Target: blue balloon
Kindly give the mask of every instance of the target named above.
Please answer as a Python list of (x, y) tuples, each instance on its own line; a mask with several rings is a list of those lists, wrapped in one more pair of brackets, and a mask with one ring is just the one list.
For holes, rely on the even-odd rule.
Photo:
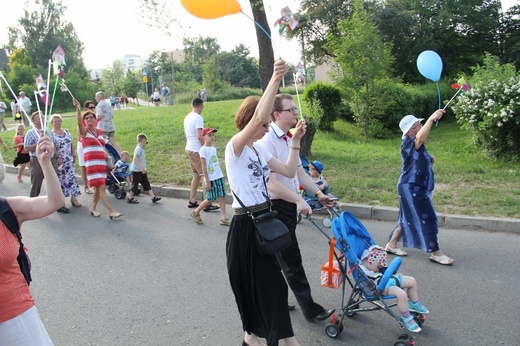
[(439, 81), (442, 72), (443, 66), (442, 60), (439, 55), (435, 52), (430, 50), (426, 50), (419, 55), (417, 59), (417, 67), (420, 73), (426, 78), (431, 80), (435, 82)]

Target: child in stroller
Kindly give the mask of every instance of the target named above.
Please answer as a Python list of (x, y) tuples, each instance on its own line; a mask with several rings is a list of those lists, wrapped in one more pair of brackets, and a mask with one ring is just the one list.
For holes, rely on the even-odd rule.
[(112, 171), (116, 178), (120, 180), (125, 180), (127, 186), (131, 186), (131, 173), (128, 172), (129, 168), (129, 166), (127, 163), (130, 157), (129, 152), (125, 150), (121, 152), (121, 158), (116, 162)]
[[(116, 199), (124, 199), (126, 196), (125, 186), (129, 181), (129, 176), (127, 175), (128, 165), (126, 162), (129, 158), (129, 154), (127, 151), (123, 151), (120, 157), (115, 148), (108, 143), (105, 144), (106, 148), (108, 152), (114, 159), (115, 164), (113, 170), (108, 170), (107, 175), (106, 184), (108, 187), (108, 191), (116, 197)], [(123, 158), (126, 152), (126, 157), (124, 160)]]
[[(332, 221), (332, 232), (335, 239), (335, 246), (341, 255), (334, 253), (340, 267), (342, 282), (341, 312), (327, 325), (325, 330), (327, 335), (332, 338), (336, 338), (343, 330), (343, 320), (345, 316), (353, 317), (356, 313), (383, 310), (395, 319), (406, 332), (394, 345), (414, 345), (415, 341), (410, 332), (420, 332), (422, 325), (427, 318), (423, 315), (430, 312), (419, 302), (417, 291), (417, 282), (413, 277), (396, 274), (403, 260), (399, 257), (394, 258), (388, 265), (386, 260), (387, 254), (383, 247), (377, 246), (367, 230), (359, 220), (351, 213), (344, 211), (340, 216)], [(352, 291), (348, 297), (345, 296), (347, 290), (345, 282), (350, 284)], [(391, 308), (396, 306), (401, 314), (396, 314)], [(320, 229), (322, 233), (332, 240), (326, 232)], [(396, 298), (398, 302), (387, 302)], [(353, 283), (348, 275), (352, 275)]]
[[(332, 220), (335, 216), (341, 213), (337, 197), (329, 193), (329, 185), (325, 179), (321, 174), (324, 168), (323, 164), (317, 160), (310, 162), (302, 155), (299, 156), (304, 169), (314, 181), (319, 189), (326, 195), (329, 195), (335, 201), (332, 210), (327, 209), (329, 216), (323, 220), (323, 225), (328, 228), (330, 228)], [(324, 209), (324, 207), (314, 195), (314, 192), (308, 191), (300, 187), (300, 193), (304, 199), (309, 205), (313, 211), (320, 211)], [(298, 222), (301, 222), (301, 215), (298, 215)]]

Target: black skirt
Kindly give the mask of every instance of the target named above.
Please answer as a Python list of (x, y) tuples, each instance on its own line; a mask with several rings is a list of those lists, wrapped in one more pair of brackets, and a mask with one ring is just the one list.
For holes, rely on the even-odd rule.
[(15, 167), (19, 164), (22, 164), (30, 162), (30, 157), (29, 153), (23, 154), (20, 152), (18, 152), (16, 157), (13, 162), (13, 166)]
[(278, 340), (294, 336), (288, 309), (288, 288), (277, 260), (275, 256), (268, 255), (260, 256), (257, 249), (254, 233), (255, 229), (251, 218), (246, 215), (235, 215), (232, 220), (229, 231), (226, 245), (227, 265), (230, 282), (240, 314), (244, 331), (266, 339), (269, 346), (278, 345)]

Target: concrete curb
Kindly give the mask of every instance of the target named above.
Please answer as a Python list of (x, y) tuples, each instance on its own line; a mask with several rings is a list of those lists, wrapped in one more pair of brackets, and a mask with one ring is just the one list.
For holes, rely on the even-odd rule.
[[(446, 214), (438, 214), (439, 227), (456, 229), (479, 230), (505, 232), (516, 233), (520, 234), (520, 219), (473, 216)], [(359, 204), (341, 203), (342, 210), (348, 210), (358, 218), (363, 219), (387, 221), (396, 221), (398, 216), (398, 209), (389, 207)], [(151, 185), (155, 195), (166, 197), (184, 199), (188, 202), (190, 191), (188, 188), (175, 187), (171, 186), (163, 186)], [(6, 173), (17, 173), (17, 168), (9, 165), (5, 165)], [(226, 199), (226, 203), (232, 204), (232, 197), (229, 193)], [(197, 197), (199, 201), (202, 197), (202, 192), (198, 190)], [(28, 169), (24, 174), (28, 176)], [(81, 183), (80, 176), (77, 180)]]

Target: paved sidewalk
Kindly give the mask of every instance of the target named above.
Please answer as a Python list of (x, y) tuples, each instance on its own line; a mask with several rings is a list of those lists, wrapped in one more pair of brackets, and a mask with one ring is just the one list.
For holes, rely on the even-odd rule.
[[(470, 216), (438, 213), (439, 227), (458, 229), (479, 230), (505, 232), (520, 233), (520, 219), (488, 217), (482, 216)], [(341, 206), (343, 210), (348, 210), (360, 219), (387, 221), (397, 221), (398, 209), (389, 207), (358, 204), (342, 203)], [(188, 200), (190, 191), (188, 188), (151, 185), (155, 195)], [(17, 173), (17, 169), (10, 165), (5, 165), (6, 173)], [(226, 199), (226, 203), (231, 204), (233, 198), (228, 194)], [(203, 192), (199, 191), (197, 197), (200, 201)], [(77, 180), (81, 183), (80, 176)], [(28, 174), (28, 170), (26, 170), (25, 174)]]

